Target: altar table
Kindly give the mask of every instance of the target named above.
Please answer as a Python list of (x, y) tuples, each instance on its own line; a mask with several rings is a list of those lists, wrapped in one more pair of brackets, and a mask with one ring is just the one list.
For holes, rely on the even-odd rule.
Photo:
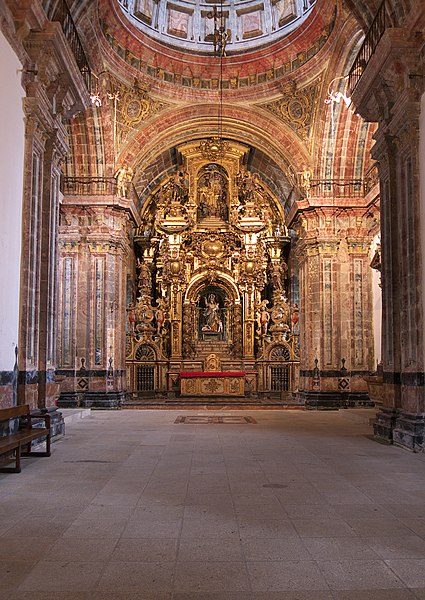
[(201, 372), (189, 371), (182, 371), (180, 374), (180, 392), (182, 396), (244, 396), (244, 392), (245, 372), (235, 371), (205, 371)]

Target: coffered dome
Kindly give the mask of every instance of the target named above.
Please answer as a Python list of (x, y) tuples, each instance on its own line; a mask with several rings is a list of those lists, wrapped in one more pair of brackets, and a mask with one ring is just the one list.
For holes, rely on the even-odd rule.
[(212, 49), (214, 26), (223, 27), (228, 34), (226, 53), (231, 55), (259, 47), (282, 38), (302, 24), (309, 15), (316, 0), (224, 0), (220, 3), (213, 0), (119, 0), (121, 8), (135, 26), (152, 37), (180, 49), (201, 53), (210, 53)]

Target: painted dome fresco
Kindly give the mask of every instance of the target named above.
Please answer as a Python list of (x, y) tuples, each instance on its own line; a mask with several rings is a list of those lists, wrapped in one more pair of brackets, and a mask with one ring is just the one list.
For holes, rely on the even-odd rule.
[(257, 48), (280, 39), (301, 25), (308, 17), (317, 0), (224, 0), (220, 3), (213, 0), (119, 0), (121, 8), (133, 25), (153, 38), (169, 45), (183, 50), (210, 54), (216, 28), (222, 27), (227, 36), (226, 47), (227, 54), (231, 55)]

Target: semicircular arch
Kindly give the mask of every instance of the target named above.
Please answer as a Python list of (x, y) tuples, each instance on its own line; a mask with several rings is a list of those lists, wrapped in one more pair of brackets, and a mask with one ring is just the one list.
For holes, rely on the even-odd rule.
[[(195, 275), (189, 284), (184, 297), (184, 303), (188, 303), (196, 301), (203, 287), (207, 284), (209, 284), (207, 271)], [(222, 285), (226, 291), (230, 293), (232, 299), (236, 304), (240, 304), (241, 300), (239, 291), (234, 281), (231, 277), (224, 273), (217, 272), (215, 275), (215, 279), (214, 283), (218, 286)]]
[[(136, 174), (134, 184), (142, 202), (146, 196), (146, 183), (141, 176), (145, 169), (154, 162), (157, 156), (172, 147), (176, 147), (188, 141), (210, 137), (217, 134), (217, 105), (208, 104), (174, 110), (156, 117), (135, 135), (118, 157), (118, 164), (130, 164)], [(271, 158), (277, 166), (277, 172), (271, 177), (277, 180), (285, 178), (287, 195), (296, 185), (296, 173), (303, 164), (309, 164), (311, 158), (307, 149), (290, 129), (276, 119), (257, 110), (249, 109), (245, 107), (233, 107), (225, 106), (223, 110), (223, 118), (221, 126), (223, 138), (240, 142), (259, 150), (266, 156)]]

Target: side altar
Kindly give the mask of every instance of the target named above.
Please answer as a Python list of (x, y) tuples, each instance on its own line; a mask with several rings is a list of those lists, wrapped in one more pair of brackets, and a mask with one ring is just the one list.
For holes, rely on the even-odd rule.
[(206, 360), (206, 371), (180, 371), (180, 396), (244, 396), (245, 372), (237, 371), (221, 371), (219, 358), (212, 353)]

